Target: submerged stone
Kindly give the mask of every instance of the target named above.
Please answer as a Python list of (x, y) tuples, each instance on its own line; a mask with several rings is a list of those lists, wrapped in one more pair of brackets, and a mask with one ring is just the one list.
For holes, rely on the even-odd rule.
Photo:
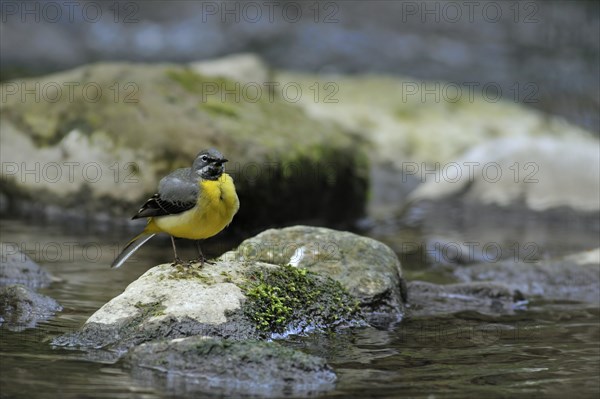
[(484, 281), (501, 281), (507, 286), (520, 291), (529, 296), (535, 296), (550, 300), (562, 300), (587, 302), (600, 305), (600, 262), (598, 254), (600, 249), (574, 254), (563, 258), (538, 260), (531, 262), (522, 262), (506, 261), (493, 264), (478, 264), (466, 267), (457, 268), (453, 274), (463, 282)]
[(35, 289), (39, 288), (46, 287), (53, 281), (52, 277), (47, 271), (43, 269), (26, 255), (20, 251), (17, 243), (5, 242), (0, 242), (2, 256), (0, 260), (0, 286), (19, 284)]
[(62, 310), (62, 307), (52, 298), (37, 293), (30, 288), (22, 285), (14, 284), (0, 287), (0, 325), (6, 323), (6, 327), (11, 330), (20, 331), (27, 328), (34, 328), (38, 322), (45, 320), (54, 315), (55, 312)]
[(217, 388), (229, 395), (252, 394), (264, 396), (278, 396), (286, 392), (295, 394), (332, 389), (336, 376), (324, 359), (273, 343), (250, 340), (239, 342), (197, 336), (187, 338), (148, 343), (133, 348), (126, 357), (126, 364), (133, 369), (134, 376), (139, 379), (145, 379), (149, 377), (143, 370), (148, 369), (167, 374), (170, 380), (177, 379), (177, 383), (168, 385), (186, 386), (185, 391), (210, 391)]
[(413, 281), (408, 283), (409, 299), (409, 306), (408, 313), (410, 317), (426, 317), (470, 311), (491, 315), (506, 314), (511, 314), (525, 304), (525, 298), (522, 293), (505, 285), (492, 283), (466, 283), (441, 285), (420, 281)]

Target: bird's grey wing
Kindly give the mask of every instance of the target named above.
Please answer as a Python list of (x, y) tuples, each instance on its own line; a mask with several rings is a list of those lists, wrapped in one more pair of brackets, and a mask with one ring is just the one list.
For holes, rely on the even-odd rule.
[(181, 213), (193, 208), (196, 204), (199, 192), (199, 187), (196, 181), (190, 178), (190, 169), (186, 168), (177, 170), (160, 180), (158, 192), (148, 199), (132, 219), (147, 217), (170, 215)]

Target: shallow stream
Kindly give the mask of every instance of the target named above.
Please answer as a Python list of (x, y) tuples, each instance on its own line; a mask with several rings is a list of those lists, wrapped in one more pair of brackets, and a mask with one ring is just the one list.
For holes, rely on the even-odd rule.
[[(290, 337), (282, 343), (325, 357), (339, 376), (335, 387), (328, 392), (308, 391), (301, 395), (322, 395), (326, 397), (536, 397), (540, 395), (583, 397), (597, 397), (600, 387), (600, 309), (598, 304), (533, 299), (521, 310), (509, 315), (491, 316), (469, 311), (451, 315), (407, 319), (393, 329), (360, 328), (333, 334), (319, 334), (306, 337)], [(126, 236), (114, 236), (107, 232), (73, 231), (67, 227), (38, 225), (16, 220), (2, 220), (2, 241), (18, 243), (36, 261), (61, 280), (40, 291), (58, 301), (65, 310), (35, 328), (19, 332), (0, 328), (0, 398), (108, 398), (239, 397), (244, 393), (228, 387), (156, 375), (134, 375), (120, 363), (113, 364), (89, 361), (83, 352), (52, 347), (50, 341), (58, 335), (78, 329), (92, 313), (116, 295), (151, 266), (171, 259), (169, 240), (156, 240), (139, 252), (134, 260), (121, 269), (111, 270), (109, 265), (118, 247), (128, 240)], [(407, 277), (435, 280), (435, 272), (427, 272), (427, 266), (413, 260), (406, 272)], [(233, 243), (207, 249), (213, 255), (233, 247)], [(194, 255), (192, 245), (183, 250), (184, 257)]]

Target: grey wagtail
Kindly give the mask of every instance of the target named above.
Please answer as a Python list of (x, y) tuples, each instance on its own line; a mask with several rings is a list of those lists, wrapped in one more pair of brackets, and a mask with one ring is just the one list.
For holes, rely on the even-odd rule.
[[(118, 268), (136, 251), (156, 234), (163, 232), (171, 236), (176, 265), (182, 263), (177, 254), (174, 237), (195, 240), (200, 240), (214, 236), (225, 228), (232, 220), (239, 208), (239, 201), (232, 178), (224, 170), (224, 163), (228, 161), (220, 152), (214, 149), (200, 151), (190, 168), (184, 168), (176, 170), (160, 180), (157, 193), (147, 200), (132, 219), (147, 217), (147, 224), (144, 230), (130, 241), (113, 262), (111, 267)], [(201, 264), (205, 261), (198, 241), (197, 246)]]

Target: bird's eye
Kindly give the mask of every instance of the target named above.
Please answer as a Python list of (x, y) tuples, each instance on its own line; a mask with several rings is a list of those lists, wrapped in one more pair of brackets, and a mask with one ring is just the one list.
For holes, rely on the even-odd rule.
[(208, 157), (207, 155), (203, 155), (201, 158), (201, 160), (205, 162), (208, 161)]

